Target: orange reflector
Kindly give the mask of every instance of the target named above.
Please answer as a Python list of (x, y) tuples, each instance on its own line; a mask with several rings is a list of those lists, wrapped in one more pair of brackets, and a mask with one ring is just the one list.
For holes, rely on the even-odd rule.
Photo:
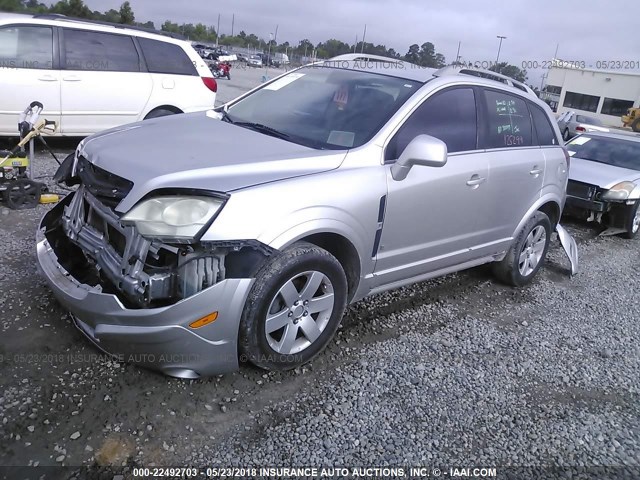
[(213, 322), (217, 319), (218, 315), (218, 311), (216, 311), (195, 321), (189, 324), (190, 327), (195, 329), (200, 328), (209, 324)]

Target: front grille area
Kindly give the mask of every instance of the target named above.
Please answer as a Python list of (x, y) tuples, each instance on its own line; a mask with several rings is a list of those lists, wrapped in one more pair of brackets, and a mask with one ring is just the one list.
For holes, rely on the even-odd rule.
[(593, 185), (577, 181), (569, 180), (567, 188), (567, 195), (591, 201), (595, 199), (598, 187)]
[(61, 220), (62, 229), (66, 237), (81, 250), (88, 262), (86, 269), (99, 278), (101, 284), (108, 291), (114, 291), (128, 308), (144, 308), (171, 304), (180, 299), (186, 298), (224, 279), (224, 259), (227, 251), (208, 249), (197, 246), (174, 246), (142, 237), (132, 225), (124, 225), (114, 211), (94, 196), (86, 185), (82, 184), (64, 210)]
[(118, 205), (123, 198), (130, 192), (134, 183), (100, 168), (91, 163), (84, 156), (79, 156), (76, 170), (81, 182), (88, 191), (93, 196), (102, 203), (110, 207), (114, 207)]

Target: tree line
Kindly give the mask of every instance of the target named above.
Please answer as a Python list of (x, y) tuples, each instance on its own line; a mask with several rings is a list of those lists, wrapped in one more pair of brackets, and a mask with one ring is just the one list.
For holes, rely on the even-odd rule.
[[(160, 30), (182, 35), (188, 39), (194, 41), (263, 50), (270, 47), (272, 52), (286, 52), (294, 56), (303, 57), (331, 58), (338, 55), (355, 52), (394, 58), (410, 62), (423, 67), (440, 68), (447, 64), (445, 56), (437, 51), (433, 43), (429, 42), (411, 44), (404, 55), (383, 45), (360, 41), (354, 44), (349, 44), (337, 39), (331, 39), (314, 44), (308, 39), (300, 40), (296, 46), (287, 42), (277, 43), (277, 39), (266, 40), (252, 33), (247, 34), (244, 30), (235, 35), (218, 34), (213, 26), (208, 26), (202, 23), (193, 24), (189, 23), (180, 24), (167, 20), (160, 26)], [(143, 27), (156, 30), (155, 22), (149, 21), (142, 23), (136, 20), (135, 15), (129, 1), (125, 1), (118, 10), (112, 9), (103, 12), (92, 10), (81, 0), (61, 0), (48, 5), (37, 0), (0, 0), (0, 11), (41, 14), (52, 13), (74, 17)], [(490, 67), (491, 70), (504, 74), (520, 81), (526, 81), (527, 71), (504, 62)]]

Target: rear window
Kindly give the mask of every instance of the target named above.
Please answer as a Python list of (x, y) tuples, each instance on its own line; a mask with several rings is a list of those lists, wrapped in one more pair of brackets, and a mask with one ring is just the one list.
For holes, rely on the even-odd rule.
[(64, 51), (65, 59), (64, 64), (66, 69), (71, 70), (98, 71), (140, 72), (140, 63), (138, 54), (131, 36), (81, 30), (64, 29)]
[(485, 90), (485, 96), (488, 110), (487, 115), (488, 122), (484, 148), (498, 148), (523, 147), (532, 145), (532, 129), (531, 118), (525, 101), (519, 97), (502, 92)]
[(536, 105), (530, 103), (529, 105), (531, 114), (536, 132), (539, 145), (559, 145), (552, 127), (546, 114), (541, 108)]
[(198, 75), (197, 71), (192, 61), (180, 46), (170, 43), (139, 37), (138, 40), (142, 49), (147, 65), (148, 71), (152, 73), (158, 73), (184, 75)]
[(9, 26), (0, 28), (0, 68), (53, 69), (53, 37), (51, 27), (29, 26)]

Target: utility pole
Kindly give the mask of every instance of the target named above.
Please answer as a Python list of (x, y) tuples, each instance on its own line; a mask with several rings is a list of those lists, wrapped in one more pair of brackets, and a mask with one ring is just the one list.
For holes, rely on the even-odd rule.
[(235, 14), (233, 14), (232, 19), (231, 34), (232, 38), (234, 35), (234, 28), (235, 18)]
[(364, 30), (362, 44), (361, 49), (361, 53), (363, 53), (365, 42), (367, 26), (365, 23)]
[(455, 65), (456, 63), (456, 66), (459, 62), (460, 55), (461, 41), (459, 41), (458, 46), (456, 57)]
[(496, 61), (496, 66), (499, 62), (499, 58), (501, 47), (501, 46), (503, 39), (505, 39), (508, 37), (499, 35), (496, 37), (500, 39), (498, 51)]
[(218, 18), (216, 34), (216, 49), (219, 45), (220, 27), (220, 15), (219, 13)]
[(355, 44), (354, 45), (354, 50), (353, 52), (355, 55), (357, 46), (358, 40), (358, 35), (356, 34)]

